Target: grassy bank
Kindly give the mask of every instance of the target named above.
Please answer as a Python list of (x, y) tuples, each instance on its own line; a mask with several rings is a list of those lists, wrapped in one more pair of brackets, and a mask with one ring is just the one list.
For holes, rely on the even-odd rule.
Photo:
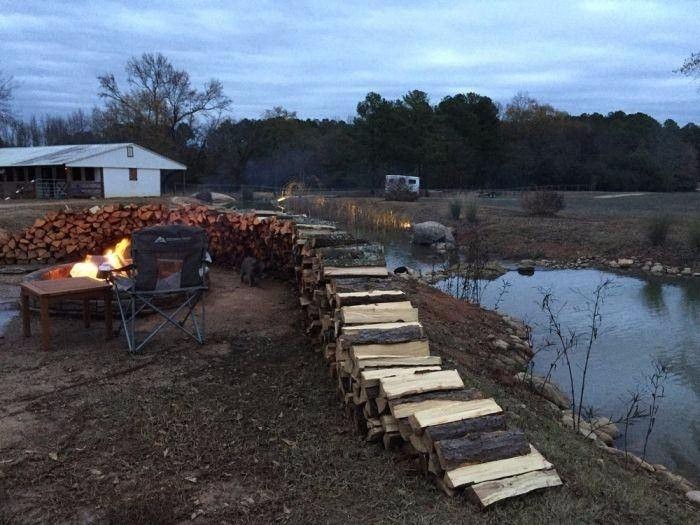
[[(693, 222), (700, 219), (700, 192), (675, 194), (605, 194), (585, 192), (564, 194), (566, 208), (554, 217), (532, 217), (521, 210), (518, 195), (503, 195), (492, 198), (478, 198), (474, 195), (438, 194), (412, 202), (391, 202), (378, 198), (352, 198), (352, 204), (378, 213), (387, 212), (406, 218), (412, 223), (433, 220), (454, 227), (457, 239), (470, 227), (467, 218), (453, 219), (450, 210), (451, 201), (457, 197), (476, 204), (478, 219), (488, 237), (488, 245), (492, 257), (513, 260), (526, 259), (546, 259), (564, 261), (595, 257), (612, 258), (632, 257), (641, 260), (658, 261), (668, 265), (689, 266), (700, 263), (689, 241), (689, 233)], [(672, 219), (666, 242), (659, 246), (653, 246), (648, 239), (650, 221), (662, 214), (668, 214)]]

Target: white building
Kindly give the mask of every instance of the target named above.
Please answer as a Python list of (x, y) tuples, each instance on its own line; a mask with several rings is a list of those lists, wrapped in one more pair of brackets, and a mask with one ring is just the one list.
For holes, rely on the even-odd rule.
[(161, 170), (185, 170), (186, 166), (138, 145), (133, 143), (116, 143), (55, 146), (0, 148), (0, 196), (14, 198), (37, 198), (114, 197), (157, 196), (161, 195)]

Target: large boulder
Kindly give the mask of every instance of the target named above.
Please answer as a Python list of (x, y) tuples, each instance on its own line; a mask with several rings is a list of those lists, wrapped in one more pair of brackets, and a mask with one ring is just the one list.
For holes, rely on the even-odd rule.
[(413, 244), (424, 245), (430, 245), (438, 243), (454, 244), (454, 238), (450, 228), (440, 223), (433, 221), (427, 221), (419, 223), (413, 225), (413, 236), (412, 240)]

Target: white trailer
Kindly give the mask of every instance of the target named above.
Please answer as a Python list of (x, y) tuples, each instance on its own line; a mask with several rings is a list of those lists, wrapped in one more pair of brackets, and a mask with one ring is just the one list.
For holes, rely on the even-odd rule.
[(420, 189), (420, 177), (391, 174), (392, 175), (386, 175), (385, 180), (385, 191), (389, 192), (398, 188), (403, 187), (414, 193), (419, 193)]

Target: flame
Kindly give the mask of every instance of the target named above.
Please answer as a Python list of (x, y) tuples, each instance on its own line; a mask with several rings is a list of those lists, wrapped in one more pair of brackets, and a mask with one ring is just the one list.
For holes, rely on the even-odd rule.
[(127, 259), (126, 254), (130, 247), (130, 239), (124, 238), (112, 249), (108, 249), (103, 256), (96, 256), (88, 255), (84, 261), (74, 264), (70, 272), (71, 277), (86, 277), (97, 278), (100, 264), (107, 264), (113, 268), (120, 268), (126, 265)]
[(406, 222), (401, 222), (400, 226), (404, 229), (409, 229), (413, 226), (412, 225), (410, 222), (404, 221)]

